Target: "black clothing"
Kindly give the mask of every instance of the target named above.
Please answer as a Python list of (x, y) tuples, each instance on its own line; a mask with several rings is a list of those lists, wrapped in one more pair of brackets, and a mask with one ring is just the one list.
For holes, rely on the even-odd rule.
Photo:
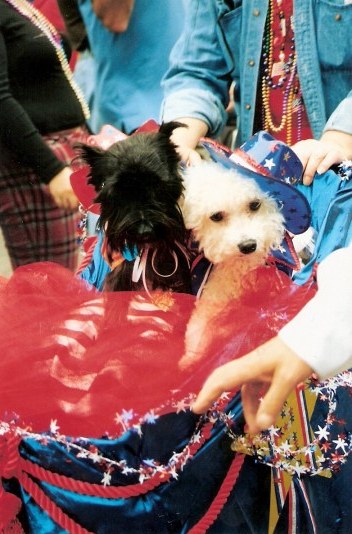
[(82, 17), (79, 10), (77, 0), (57, 0), (58, 5), (65, 24), (66, 30), (69, 37), (71, 46), (78, 51), (84, 51), (90, 49), (88, 38)]
[(0, 0), (0, 142), (15, 155), (21, 163), (29, 165), (41, 178), (47, 184), (64, 166), (45, 143), (40, 134), (46, 134), (73, 128), (84, 124), (85, 120), (81, 105), (78, 100), (62, 69), (54, 47), (47, 37), (28, 19), (15, 10), (6, 0)]

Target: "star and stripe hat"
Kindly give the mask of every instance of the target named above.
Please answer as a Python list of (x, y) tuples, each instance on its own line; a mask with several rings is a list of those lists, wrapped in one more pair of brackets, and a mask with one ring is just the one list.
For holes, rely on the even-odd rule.
[(241, 146), (233, 151), (207, 138), (202, 140), (202, 145), (213, 161), (222, 165), (230, 170), (234, 170), (245, 178), (253, 179), (262, 190), (276, 200), (282, 211), (285, 221), (286, 229), (293, 234), (301, 234), (309, 228), (311, 219), (311, 212), (309, 204), (306, 198), (294, 185), (302, 182), (303, 167), (301, 162), (293, 150), (285, 143), (276, 139), (264, 131), (259, 131)]

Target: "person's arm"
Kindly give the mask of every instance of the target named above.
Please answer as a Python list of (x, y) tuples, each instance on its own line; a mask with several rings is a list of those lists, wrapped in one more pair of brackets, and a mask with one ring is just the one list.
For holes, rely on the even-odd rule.
[(181, 154), (183, 144), (185, 153), (195, 147), (200, 137), (206, 134), (216, 136), (226, 123), (227, 117), (226, 109), (229, 102), (230, 68), (225, 59), (218, 37), (217, 29), (218, 13), (216, 3), (212, 0), (195, 0), (186, 3), (185, 18), (183, 30), (170, 55), (169, 68), (162, 82), (164, 93), (164, 98), (161, 111), (161, 121), (166, 122), (175, 120), (189, 125), (188, 131), (175, 133), (175, 140), (178, 136)]
[(105, 27), (112, 32), (119, 33), (125, 32), (127, 30), (134, 5), (134, 0), (92, 0), (93, 9), (96, 15)]
[[(318, 270), (318, 292), (290, 322), (281, 330), (277, 336), (243, 357), (225, 364), (214, 371), (206, 381), (193, 405), (193, 412), (202, 414), (225, 391), (230, 391), (241, 386), (244, 413), (249, 431), (254, 433), (267, 428), (273, 424), (285, 400), (293, 388), (315, 371), (320, 378), (326, 378), (352, 366), (352, 286), (351, 282), (352, 262), (352, 244), (347, 248), (335, 251), (322, 262)], [(270, 387), (264, 395), (263, 390), (268, 383)]]
[(21, 164), (30, 166), (39, 176), (43, 182), (47, 184), (52, 181), (51, 191), (57, 204), (62, 207), (76, 207), (78, 202), (68, 182), (68, 175), (71, 171), (55, 155), (46, 144), (24, 109), (12, 96), (9, 84), (7, 69), (7, 52), (2, 33), (0, 31), (0, 138), (2, 142), (12, 153), (16, 155)]
[(297, 143), (291, 147), (296, 153), (302, 162), (304, 167), (303, 182), (306, 185), (311, 184), (315, 173), (323, 174), (333, 165), (339, 163), (344, 160), (352, 160), (352, 90), (348, 95), (339, 105), (329, 119), (320, 140), (308, 139)]
[(310, 366), (311, 366), (321, 379), (334, 375), (352, 365), (351, 359), (352, 353), (352, 286), (351, 282), (352, 264), (352, 243), (349, 247), (337, 250), (333, 252), (323, 260), (318, 269), (317, 274), (318, 291), (314, 298), (306, 304), (302, 310), (279, 332), (279, 337)]

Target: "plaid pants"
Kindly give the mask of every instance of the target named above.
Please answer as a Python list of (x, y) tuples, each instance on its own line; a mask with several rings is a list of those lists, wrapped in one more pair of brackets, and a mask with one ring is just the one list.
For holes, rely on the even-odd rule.
[[(39, 178), (31, 168), (20, 165), (4, 147), (0, 147), (1, 151), (0, 162), (0, 224), (13, 269), (19, 266), (40, 261), (51, 261), (56, 262), (72, 270), (76, 269), (79, 260), (80, 252), (77, 239), (77, 234), (79, 218), (78, 210), (70, 210), (59, 208), (53, 200), (46, 185), (40, 182)], [(44, 136), (42, 137), (60, 160), (72, 166), (79, 166), (79, 161), (71, 162), (77, 155), (74, 149), (74, 144), (78, 142), (84, 142), (88, 134), (84, 126)]]

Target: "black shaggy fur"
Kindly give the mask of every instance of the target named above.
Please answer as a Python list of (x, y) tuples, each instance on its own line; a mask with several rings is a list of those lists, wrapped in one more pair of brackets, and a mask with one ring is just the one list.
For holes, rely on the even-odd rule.
[[(101, 205), (101, 213), (98, 223), (99, 227), (104, 230), (107, 240), (108, 257), (111, 262), (111, 251), (137, 250), (140, 256), (148, 248), (148, 258), (154, 256), (153, 267), (148, 260), (146, 274), (148, 289), (170, 289), (181, 292), (190, 292), (190, 274), (187, 259), (176, 243), (183, 245), (186, 239), (186, 231), (178, 202), (183, 190), (182, 178), (180, 174), (179, 158), (175, 146), (170, 139), (173, 130), (182, 124), (171, 122), (162, 124), (157, 132), (138, 133), (114, 144), (107, 150), (89, 146), (81, 146), (82, 157), (90, 166), (89, 183), (93, 185), (97, 193), (95, 201)], [(133, 261), (124, 261), (121, 265), (114, 269), (106, 279), (106, 289), (118, 291), (141, 289), (141, 284), (132, 282)], [(174, 270), (176, 253), (178, 268), (172, 277), (164, 277)]]

